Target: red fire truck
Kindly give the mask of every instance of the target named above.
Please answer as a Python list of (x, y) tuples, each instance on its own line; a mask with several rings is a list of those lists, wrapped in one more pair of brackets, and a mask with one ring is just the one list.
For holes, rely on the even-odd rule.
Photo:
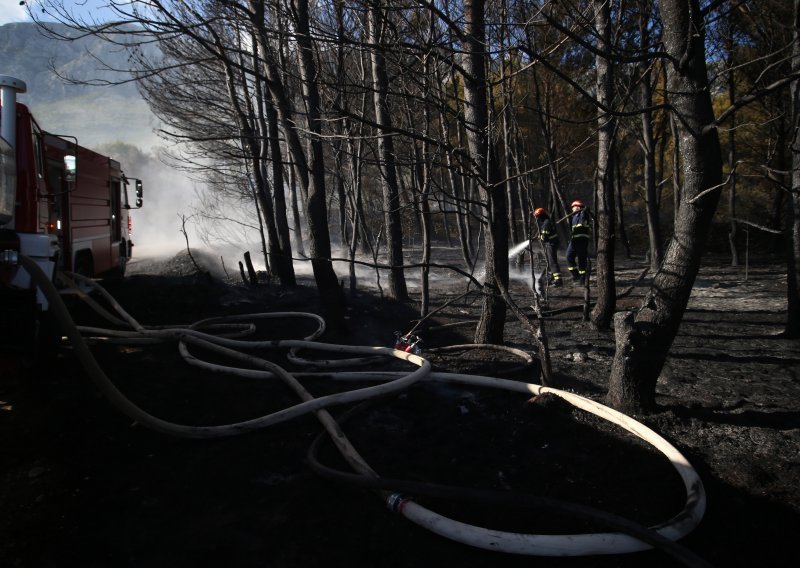
[(25, 312), (41, 313), (48, 310), (48, 301), (18, 262), (21, 255), (32, 258), (54, 282), (57, 270), (73, 271), (90, 277), (122, 276), (132, 252), (130, 210), (142, 206), (142, 180), (127, 177), (116, 160), (78, 145), (76, 137), (49, 133), (42, 129), (25, 105), (17, 101), (17, 94), (26, 92), (26, 83), (16, 78), (0, 75), (0, 218), (0, 318), (26, 319)]

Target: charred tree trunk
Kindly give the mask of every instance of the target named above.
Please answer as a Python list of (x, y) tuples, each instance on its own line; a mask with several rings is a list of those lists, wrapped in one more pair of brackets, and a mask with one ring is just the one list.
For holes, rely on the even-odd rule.
[(506, 316), (506, 305), (500, 289), (507, 289), (509, 276), (508, 263), (508, 223), (506, 213), (504, 184), (501, 182), (496, 154), (489, 137), (489, 112), (487, 96), (486, 65), (485, 5), (483, 0), (465, 0), (464, 5), (465, 27), (465, 120), (472, 166), (470, 172), (478, 182), (483, 211), (482, 217), (486, 228), (485, 236), (486, 248), (484, 291), (482, 311), (475, 333), (475, 343), (502, 343)]
[(379, 132), (378, 139), (378, 148), (382, 173), (384, 219), (387, 235), (388, 261), (391, 266), (389, 281), (389, 297), (401, 301), (408, 301), (408, 295), (403, 266), (402, 228), (400, 214), (400, 200), (396, 169), (394, 144), (391, 132), (392, 120), (388, 105), (388, 78), (383, 53), (380, 46), (383, 41), (381, 27), (383, 23), (382, 9), (378, 3), (372, 3), (367, 14), (369, 40), (373, 48), (370, 53), (373, 87), (373, 100)]
[[(432, 109), (429, 101), (425, 100), (423, 110), (423, 125), (425, 137), (421, 144), (420, 159), (421, 171), (420, 188), (421, 222), (423, 231), (421, 281), (421, 298), (420, 314), (423, 318), (428, 314), (430, 303), (430, 270), (433, 226), (430, 208), (432, 178), (431, 155), (431, 148), (429, 140), (431, 133)], [(424, 65), (423, 84), (424, 92), (428, 92), (430, 88), (429, 83), (431, 75), (432, 60), (426, 57)], [(444, 230), (447, 234), (447, 225), (445, 220)]]
[[(420, 314), (423, 318), (428, 313), (430, 301), (430, 285), (431, 241), (432, 227), (430, 207), (429, 201), (430, 197), (430, 180), (429, 147), (427, 141), (422, 145), (423, 175), (420, 198), (422, 231), (422, 250), (421, 285), (421, 299)], [(430, 115), (426, 106), (425, 116)]]
[(677, 224), (683, 191), (682, 186), (682, 172), (680, 140), (678, 131), (677, 120), (674, 115), (670, 115), (670, 128), (673, 141), (672, 162), (673, 207), (673, 233)]
[[(768, 215), (770, 227), (778, 231), (771, 234), (770, 250), (774, 253), (780, 252), (782, 246), (786, 240), (787, 234), (781, 234), (780, 229), (784, 227), (787, 211), (784, 205), (785, 201), (784, 197), (789, 195), (789, 192), (784, 191), (784, 187), (791, 187), (792, 179), (789, 170), (792, 157), (788, 155), (792, 153), (788, 140), (794, 136), (794, 132), (791, 127), (794, 118), (782, 116), (779, 122), (788, 121), (788, 126), (784, 128), (782, 123), (777, 129), (776, 148), (785, 148), (785, 151), (775, 152), (774, 158), (776, 162), (774, 166), (770, 164), (770, 170), (766, 175), (775, 187)], [(790, 99), (794, 96), (790, 89)], [(792, 104), (790, 100), (789, 107)]]
[[(735, 267), (739, 266), (739, 254), (737, 245), (738, 229), (736, 205), (736, 113), (732, 113), (728, 130), (728, 170), (730, 175), (728, 199), (729, 230), (728, 237), (731, 256), (731, 266)], [(726, 48), (728, 53), (727, 68), (727, 86), (730, 106), (736, 104), (736, 90), (734, 69), (735, 65), (735, 55), (733, 15), (732, 11), (727, 14), (728, 26), (726, 41)]]
[(308, 188), (307, 208), (311, 261), (317, 287), (332, 327), (345, 328), (345, 300), (332, 264), (325, 195), (325, 180), (324, 157), (321, 135), (321, 122), (320, 99), (316, 81), (317, 75), (310, 32), (308, 4), (307, 0), (293, 0), (296, 16), (298, 55), (303, 94), (306, 102), (308, 126), (311, 136), (309, 144), (310, 148), (310, 181)]
[[(795, 80), (791, 86), (793, 130), (792, 157), (792, 169), (790, 195), (789, 220), (787, 224), (788, 273), (787, 286), (788, 307), (785, 334), (790, 337), (800, 337), (800, 154), (798, 150), (800, 146), (800, 81)], [(794, 0), (794, 42), (792, 62), (792, 70), (796, 72), (800, 71), (800, 0)]]
[[(452, 152), (444, 152), (444, 159), (447, 185), (449, 189), (454, 209), (455, 221), (462, 257), (466, 266), (471, 265), (471, 250), (466, 226), (468, 222), (463, 201), (464, 190), (463, 185), (463, 178), (458, 170), (458, 164), (453, 158)], [(450, 142), (451, 137), (450, 121), (447, 112), (447, 105), (443, 102), (439, 108), (438, 120), (440, 135), (442, 140)], [(452, 74), (451, 79), (456, 80), (456, 76)], [(445, 80), (441, 77), (436, 76), (441, 81)]]
[[(657, 197), (655, 158), (655, 144), (653, 130), (652, 93), (650, 62), (644, 61), (639, 64), (641, 72), (640, 103), (642, 110), (641, 120), (642, 126), (642, 146), (644, 154), (644, 180), (651, 269), (656, 272), (663, 256), (663, 247), (660, 223), (660, 201)], [(643, 1), (641, 5), (641, 12), (639, 19), (640, 40), (642, 49), (647, 49), (650, 40), (649, 35), (649, 17), (651, 5), (649, 1)]]
[[(597, 235), (596, 248), (597, 254), (596, 271), (597, 301), (591, 313), (591, 321), (594, 327), (601, 330), (609, 329), (616, 303), (616, 294), (614, 268), (615, 236), (615, 215), (613, 173), (614, 142), (616, 127), (616, 119), (606, 110), (613, 106), (613, 68), (605, 57), (598, 55), (596, 59), (597, 76), (596, 81), (598, 102), (601, 106), (598, 117), (598, 148), (595, 186), (597, 217)], [(595, 25), (598, 32), (598, 53), (604, 53), (610, 50), (610, 6), (606, 0), (595, 0)], [(587, 286), (589, 278), (587, 269), (586, 282)]]
[(258, 280), (257, 275), (251, 260), (250, 252), (246, 251), (244, 254), (245, 266), (246, 266), (249, 284), (254, 286), (258, 284)]
[(716, 127), (708, 127), (714, 120), (707, 76), (703, 23), (698, 0), (662, 0), (661, 5), (665, 47), (669, 60), (667, 88), (670, 94), (672, 112), (676, 114), (684, 177), (683, 192), (673, 238), (666, 252), (664, 260), (642, 305), (635, 315), (620, 313), (615, 318), (617, 345), (609, 382), (607, 401), (609, 405), (624, 412), (635, 413), (646, 412), (655, 408), (655, 386), (684, 314), (699, 268), (711, 221), (719, 201), (722, 175), (722, 155)]
[(263, 132), (257, 132), (256, 128), (265, 127), (262, 115), (263, 107), (254, 110), (251, 103), (251, 93), (247, 84), (243, 83), (241, 87), (245, 94), (242, 101), (236, 87), (236, 72), (231, 62), (225, 58), (223, 62), (228, 93), (232, 107), (236, 115), (241, 137), (243, 149), (247, 158), (249, 173), (267, 230), (268, 267), (272, 268), (281, 280), (291, 286), (294, 276), (292, 264), (286, 261), (287, 256), (291, 259), (291, 250), (283, 251), (279, 239), (271, 189), (263, 167), (263, 160), (266, 154)]
[(302, 236), (303, 232), (301, 228), (301, 216), (298, 196), (297, 177), (293, 166), (288, 167), (289, 187), (289, 201), (292, 213), (292, 237), (293, 249), (299, 257), (306, 257), (305, 248)]
[(273, 184), (274, 206), (276, 225), (279, 242), (280, 256), (278, 260), (279, 267), (277, 273), (281, 286), (290, 287), (296, 286), (296, 277), (293, 264), (292, 249), (284, 187), (283, 161), (279, 138), (278, 115), (267, 93), (264, 93), (265, 121), (265, 130), (267, 134), (267, 150), (269, 154)]
[[(559, 157), (552, 126), (551, 104), (551, 97), (546, 86), (542, 88), (538, 72), (534, 66), (532, 73), (532, 82), (534, 90), (534, 95), (539, 110), (536, 114), (539, 124), (542, 137), (542, 142), (546, 150), (547, 168), (548, 207), (554, 218), (561, 218), (569, 212), (564, 198), (558, 169)], [(562, 241), (568, 241), (570, 237), (568, 223), (558, 223), (556, 228)], [(529, 43), (533, 43), (529, 37)]]
[[(527, 234), (525, 224), (521, 226), (522, 236), (518, 232), (515, 217), (515, 209), (516, 205), (515, 194), (518, 190), (518, 179), (513, 172), (513, 166), (512, 141), (514, 137), (513, 133), (515, 122), (513, 115), (515, 102), (514, 95), (515, 82), (513, 78), (513, 73), (509, 71), (509, 61), (504, 58), (500, 67), (501, 79), (501, 117), (504, 178), (506, 182), (506, 199), (508, 223), (511, 242), (516, 244), (521, 239), (523, 234)], [(507, 49), (508, 38), (504, 27), (501, 31), (501, 49)], [(501, 20), (506, 21), (508, 17), (506, 2), (501, 2)], [(523, 255), (518, 255), (515, 260), (515, 264), (519, 266)]]
[(625, 250), (625, 256), (628, 260), (632, 257), (630, 243), (627, 235), (624, 212), (625, 212), (622, 196), (622, 180), (620, 168), (619, 151), (615, 152), (614, 167), (615, 170), (614, 183), (616, 197), (617, 225), (617, 229), (619, 237), (619, 241), (623, 246)]

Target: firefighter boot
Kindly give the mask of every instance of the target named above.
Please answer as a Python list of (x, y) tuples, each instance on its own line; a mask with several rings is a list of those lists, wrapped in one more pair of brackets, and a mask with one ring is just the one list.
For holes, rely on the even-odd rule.
[(576, 267), (569, 267), (568, 270), (570, 272), (573, 281), (578, 281), (579, 279), (578, 268)]

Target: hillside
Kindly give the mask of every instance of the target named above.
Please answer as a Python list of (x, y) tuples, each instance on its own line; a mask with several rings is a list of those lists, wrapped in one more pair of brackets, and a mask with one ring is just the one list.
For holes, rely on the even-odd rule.
[[(187, 211), (187, 194), (191, 194), (192, 188), (182, 173), (171, 170), (158, 159), (161, 142), (154, 132), (157, 121), (133, 83), (110, 86), (91, 86), (66, 83), (59, 75), (87, 81), (120, 81), (128, 76), (103, 67), (125, 69), (128, 65), (126, 53), (94, 37), (87, 37), (70, 41), (61, 41), (47, 37), (37, 25), (32, 23), (13, 23), (0, 26), (0, 53), (4, 54), (0, 68), (0, 75), (10, 75), (25, 81), (28, 92), (19, 95), (19, 100), (29, 106), (41, 127), (52, 133), (77, 137), (79, 144), (112, 156), (120, 161), (127, 176), (143, 178), (145, 186), (145, 208), (134, 216), (134, 241), (137, 253), (144, 250), (179, 249), (183, 244), (178, 213)], [(61, 34), (66, 36), (71, 33), (65, 25), (51, 24)]]
[[(124, 141), (146, 150), (158, 144), (158, 140), (153, 131), (157, 122), (133, 83), (111, 86), (91, 86), (70, 84), (59, 76), (70, 77), (77, 80), (118, 82), (129, 77), (125, 74), (112, 71), (107, 68), (124, 69), (128, 66), (126, 51), (110, 47), (98, 38), (88, 37), (67, 41), (50, 38), (34, 23), (13, 23), (0, 26), (0, 51), (3, 55), (0, 74), (14, 76), (26, 82), (28, 90), (18, 98), (31, 108), (42, 127), (48, 131), (76, 136), (82, 145), (92, 147), (105, 143)], [(53, 24), (54, 28), (66, 36), (71, 35), (67, 27)]]

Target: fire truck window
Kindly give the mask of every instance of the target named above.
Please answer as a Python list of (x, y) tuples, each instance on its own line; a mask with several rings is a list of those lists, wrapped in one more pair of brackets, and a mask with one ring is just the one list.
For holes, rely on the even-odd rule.
[(40, 180), (44, 178), (44, 169), (42, 157), (43, 155), (42, 142), (41, 135), (38, 129), (34, 128), (34, 152), (35, 164), (37, 175)]

